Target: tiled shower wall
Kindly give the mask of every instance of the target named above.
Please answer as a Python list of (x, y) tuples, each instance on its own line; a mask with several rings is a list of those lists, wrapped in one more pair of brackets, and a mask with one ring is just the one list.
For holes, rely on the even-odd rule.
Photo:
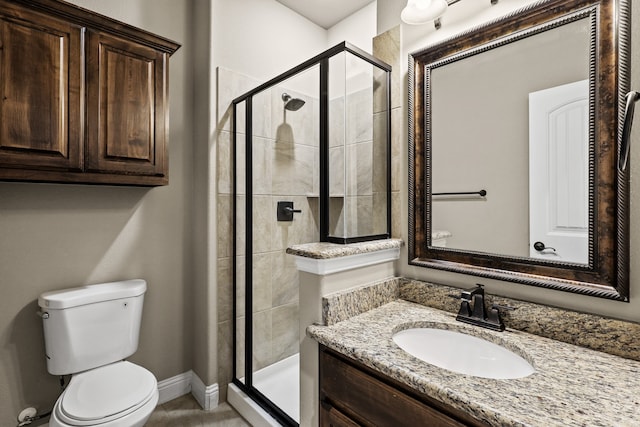
[(386, 232), (386, 218), (384, 214), (386, 207), (386, 153), (385, 146), (386, 130), (385, 111), (374, 114), (373, 105), (375, 90), (384, 90), (387, 86), (378, 86), (376, 89), (367, 88), (330, 100), (330, 191), (330, 235), (337, 237), (350, 237), (374, 235)]
[[(403, 134), (403, 123), (406, 119), (403, 107), (403, 100), (407, 96), (403, 88), (404, 77), (407, 73), (402, 69), (400, 52), (401, 40), (401, 27), (399, 25), (373, 38), (373, 56), (392, 66), (391, 81), (391, 199), (391, 235), (395, 238), (402, 238), (402, 226), (407, 227), (406, 215), (403, 221), (402, 210), (402, 205), (407, 205), (407, 201), (401, 201), (401, 187), (403, 180), (407, 180), (407, 170), (402, 166), (407, 164), (406, 142), (403, 145), (403, 138), (407, 138)], [(380, 109), (378, 106), (374, 112), (376, 117), (374, 124), (374, 134), (379, 127)], [(377, 97), (373, 105), (380, 105)]]

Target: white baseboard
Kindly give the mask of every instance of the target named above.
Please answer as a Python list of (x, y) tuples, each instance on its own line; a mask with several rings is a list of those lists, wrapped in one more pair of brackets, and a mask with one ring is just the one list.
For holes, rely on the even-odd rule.
[(203, 382), (192, 370), (158, 382), (159, 397), (158, 404), (162, 404), (191, 392), (194, 397), (204, 410), (210, 410), (216, 408), (219, 402), (219, 388), (217, 383), (207, 386)]
[(189, 371), (158, 382), (159, 398), (158, 404), (162, 404), (191, 392), (192, 387), (191, 385), (193, 372)]
[(217, 383), (207, 386), (204, 383), (195, 373), (192, 373), (191, 392), (202, 408), (206, 410), (210, 410), (216, 408), (219, 402), (219, 388)]

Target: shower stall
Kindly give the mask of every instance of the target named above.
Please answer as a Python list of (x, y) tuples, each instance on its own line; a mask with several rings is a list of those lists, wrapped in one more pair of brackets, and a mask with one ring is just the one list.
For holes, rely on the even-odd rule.
[(297, 426), (299, 422), (299, 311), (305, 309), (298, 304), (299, 278), (293, 258), (285, 253), (288, 246), (323, 241), (343, 244), (390, 237), (390, 66), (348, 43), (343, 42), (233, 100), (232, 130), (233, 252), (233, 385), (257, 404), (282, 425)]

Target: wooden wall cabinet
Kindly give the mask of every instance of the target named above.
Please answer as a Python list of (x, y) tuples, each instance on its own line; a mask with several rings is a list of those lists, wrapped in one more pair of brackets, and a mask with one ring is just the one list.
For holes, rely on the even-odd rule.
[(425, 395), (416, 392), (394, 380), (374, 371), (359, 363), (321, 345), (320, 353), (320, 427), (352, 427), (359, 426), (384, 427), (419, 426), (442, 427), (485, 426), (467, 414), (443, 404)]
[(0, 0), (0, 180), (153, 186), (168, 184), (168, 62), (170, 55), (180, 47), (177, 43), (58, 0)]

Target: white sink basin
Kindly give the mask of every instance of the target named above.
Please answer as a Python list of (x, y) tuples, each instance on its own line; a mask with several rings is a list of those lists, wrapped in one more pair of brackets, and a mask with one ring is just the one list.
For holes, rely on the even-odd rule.
[(400, 331), (393, 335), (394, 342), (405, 351), (415, 357), (438, 367), (459, 373), (478, 377), (498, 379), (513, 379), (526, 377), (536, 372), (531, 364), (517, 354), (501, 346), (477, 337), (445, 329), (427, 328), (414, 328)]

